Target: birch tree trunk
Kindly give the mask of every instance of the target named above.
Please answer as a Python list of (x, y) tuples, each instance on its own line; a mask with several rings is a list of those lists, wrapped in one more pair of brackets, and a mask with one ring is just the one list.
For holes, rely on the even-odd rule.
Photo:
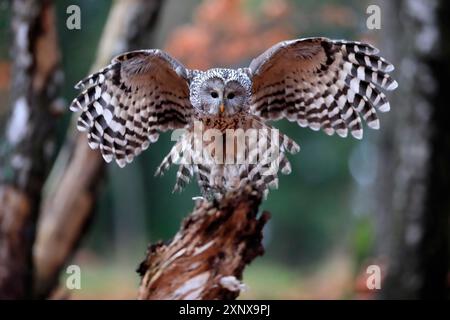
[(385, 44), (390, 51), (390, 55), (396, 57), (397, 70), (396, 75), (400, 84), (398, 93), (391, 103), (392, 110), (380, 144), (380, 176), (377, 187), (378, 225), (378, 251), (386, 255), (387, 267), (387, 276), (382, 288), (381, 297), (414, 299), (421, 298), (448, 298), (448, 264), (449, 260), (448, 241), (450, 202), (450, 127), (448, 123), (450, 116), (447, 85), (450, 74), (450, 46), (448, 41), (450, 5), (448, 1), (440, 0), (403, 0), (401, 1), (385, 1), (383, 11), (386, 16), (386, 29)]
[(62, 81), (62, 74), (59, 68), (60, 56), (58, 47), (53, 4), (48, 0), (14, 0), (12, 4), (12, 30), (13, 38), (12, 45), (13, 67), (11, 113), (2, 140), (0, 161), (0, 299), (22, 299), (31, 297), (32, 262), (32, 250), (34, 239), (36, 222), (38, 218), (42, 187), (49, 171), (54, 153), (55, 124), (62, 110), (62, 105), (57, 93)]
[[(46, 190), (34, 253), (34, 258), (36, 266), (35, 291), (35, 297), (44, 298), (48, 296), (57, 283), (60, 270), (72, 255), (83, 235), (92, 216), (103, 174), (105, 164), (98, 150), (91, 150), (88, 146), (86, 136), (76, 133), (75, 124), (69, 130), (63, 147), (58, 157), (46, 186)], [(121, 0), (114, 3), (104, 29), (97, 55), (92, 71), (97, 71), (109, 63), (112, 57), (122, 52), (151, 47), (154, 35), (155, 27), (163, 0)]]

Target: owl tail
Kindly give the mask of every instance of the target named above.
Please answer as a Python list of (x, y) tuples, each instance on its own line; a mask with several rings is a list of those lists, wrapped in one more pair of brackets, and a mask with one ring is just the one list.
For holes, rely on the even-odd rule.
[(163, 160), (155, 172), (155, 176), (163, 176), (165, 172), (169, 169), (172, 164), (179, 164), (179, 166), (176, 177), (176, 182), (174, 187), (173, 192), (181, 192), (184, 187), (189, 183), (191, 178), (193, 175), (192, 157), (191, 146), (191, 134), (186, 134), (175, 144), (167, 155)]
[[(240, 186), (241, 188), (248, 184), (253, 184), (263, 195), (266, 199), (269, 189), (277, 189), (279, 180), (278, 177), (278, 171), (286, 175), (292, 173), (291, 165), (286, 155), (287, 153), (294, 154), (300, 151), (299, 145), (286, 135), (280, 132), (276, 129), (258, 119), (254, 119), (253, 128), (263, 129), (266, 134), (259, 138), (258, 143), (267, 144), (268, 148), (266, 152), (261, 155), (257, 145), (248, 145), (250, 156), (249, 163), (240, 167)], [(271, 146), (275, 145), (278, 150), (275, 158), (271, 157)], [(273, 135), (274, 130), (278, 131)], [(271, 158), (271, 162), (266, 160)], [(278, 139), (276, 142), (272, 139)]]

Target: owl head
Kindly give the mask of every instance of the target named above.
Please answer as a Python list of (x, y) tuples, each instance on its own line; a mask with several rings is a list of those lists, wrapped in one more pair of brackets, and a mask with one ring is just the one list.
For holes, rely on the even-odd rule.
[(210, 69), (204, 72), (200, 71), (194, 72), (192, 80), (190, 84), (190, 99), (193, 107), (200, 111), (211, 115), (226, 116), (232, 115), (239, 111), (248, 107), (250, 103), (251, 93), (251, 81), (247, 73), (244, 69), (223, 69), (217, 68), (215, 69)]

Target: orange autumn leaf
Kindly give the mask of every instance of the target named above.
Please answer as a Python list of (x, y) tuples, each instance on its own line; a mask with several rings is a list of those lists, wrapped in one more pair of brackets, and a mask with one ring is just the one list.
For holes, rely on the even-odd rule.
[(355, 25), (357, 20), (353, 11), (349, 8), (344, 6), (328, 4), (323, 6), (320, 11), (321, 20), (325, 23), (342, 27), (349, 27)]
[(11, 66), (10, 62), (6, 61), (0, 61), (0, 90), (6, 90), (8, 87), (10, 82), (11, 70)]
[(266, 0), (252, 12), (248, 9), (249, 0), (204, 0), (195, 10), (192, 23), (177, 28), (169, 37), (166, 43), (165, 49), (190, 68), (205, 69), (215, 66), (235, 66), (247, 61), (259, 54), (275, 43), (292, 37), (288, 24), (289, 7), (284, 0)]

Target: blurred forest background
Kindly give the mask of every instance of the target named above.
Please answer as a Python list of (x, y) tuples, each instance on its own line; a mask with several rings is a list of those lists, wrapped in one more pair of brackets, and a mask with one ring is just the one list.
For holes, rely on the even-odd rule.
[[(125, 49), (144, 47), (163, 48), (190, 68), (207, 68), (215, 66), (244, 67), (257, 55), (278, 41), (313, 36), (366, 41), (380, 48), (382, 54), (397, 67), (393, 74), (400, 84), (399, 90), (388, 95), (393, 111), (381, 115), (381, 131), (365, 130), (364, 140), (344, 139), (304, 129), (286, 121), (279, 122), (279, 128), (299, 143), (303, 150), (291, 159), (293, 173), (281, 178), (279, 189), (270, 193), (262, 208), (271, 212), (272, 216), (265, 231), (265, 255), (256, 259), (245, 271), (243, 280), (249, 288), (240, 298), (295, 299), (316, 299), (375, 298), (380, 292), (368, 290), (365, 284), (367, 265), (376, 264), (391, 271), (384, 294), (386, 298), (448, 297), (448, 238), (450, 134), (443, 121), (450, 114), (442, 96), (449, 71), (449, 42), (439, 41), (448, 37), (449, 25), (444, 24), (446, 1), (429, 1), (285, 0), (167, 0), (153, 8), (151, 31), (148, 35), (127, 33), (140, 40), (129, 40), (127, 45), (116, 44), (109, 52), (116, 55)], [(72, 258), (64, 263), (80, 265), (82, 273), (82, 289), (70, 291), (70, 298), (131, 299), (135, 297), (139, 279), (135, 269), (144, 256), (147, 244), (169, 239), (176, 233), (183, 218), (193, 207), (192, 197), (199, 194), (196, 184), (192, 182), (182, 194), (171, 194), (175, 178), (175, 168), (163, 177), (154, 177), (155, 170), (172, 145), (169, 134), (163, 134), (159, 140), (123, 170), (114, 164), (106, 165), (95, 179), (95, 200), (92, 204), (92, 217), (84, 224), (85, 234)], [(54, 2), (61, 67), (57, 77), (64, 76), (56, 105), (58, 116), (55, 122), (55, 139), (49, 162), (61, 163), (61, 150), (73, 147), (74, 141), (68, 104), (77, 94), (73, 85), (95, 68), (103, 67), (107, 61), (99, 57), (109, 29), (122, 24), (124, 4), (132, 7), (138, 0), (59, 0)], [(7, 130), (14, 93), (11, 87), (14, 77), (14, 55), (10, 47), (15, 33), (11, 31), (13, 1), (0, 0), (0, 129)], [(378, 4), (381, 9), (381, 30), (369, 30), (366, 25), (368, 4)], [(81, 30), (70, 30), (66, 27), (67, 7), (76, 3), (81, 9)], [(46, 205), (46, 194), (54, 195), (59, 186), (51, 181), (65, 170), (49, 170), (50, 178), (44, 186), (41, 207)], [(3, 183), (8, 180), (5, 160), (9, 151), (2, 139), (0, 149), (0, 177)], [(130, 24), (139, 27), (139, 17)], [(68, 276), (63, 270), (60, 276), (62, 281)], [(77, 217), (66, 216), (68, 223)]]

